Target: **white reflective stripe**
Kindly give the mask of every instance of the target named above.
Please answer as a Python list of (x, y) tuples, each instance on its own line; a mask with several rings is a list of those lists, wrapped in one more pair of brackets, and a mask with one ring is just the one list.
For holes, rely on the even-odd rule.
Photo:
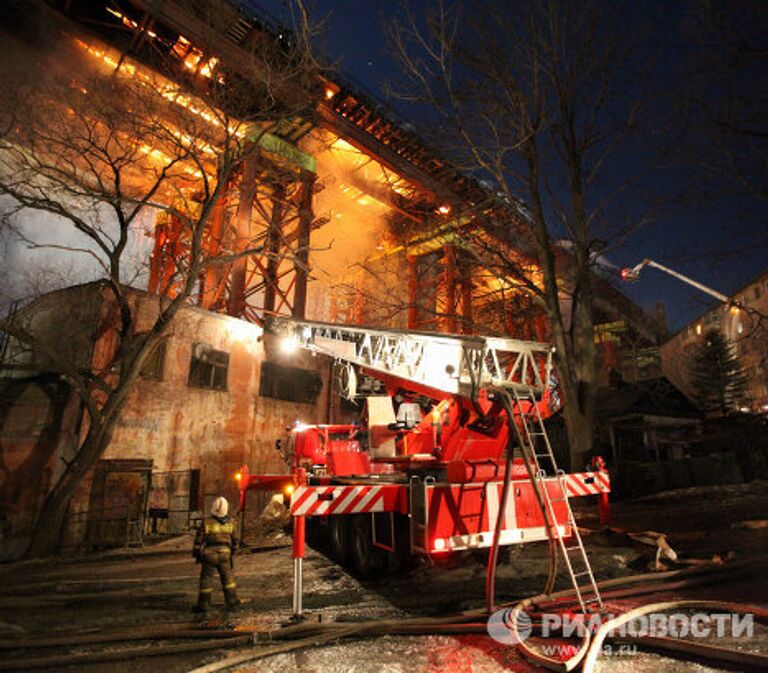
[(486, 499), (488, 515), (489, 528), (491, 533), (495, 531), (499, 508), (499, 484), (495, 482), (490, 482), (486, 484)]
[[(605, 472), (586, 472), (567, 475), (567, 483), (569, 492), (575, 497), (586, 495), (592, 495), (610, 491), (610, 485), (609, 478)], [(592, 480), (586, 484), (587, 479)]]
[(334, 513), (345, 513), (346, 508), (360, 493), (363, 487), (354, 487), (347, 495), (339, 505), (334, 511)]
[[(317, 507), (312, 513), (312, 515), (323, 515), (330, 506), (335, 498), (338, 489), (334, 489), (333, 491), (327, 492), (323, 491), (324, 498)], [(330, 493), (330, 500), (329, 498)]]
[(362, 511), (365, 507), (375, 496), (381, 489), (383, 487), (377, 486), (375, 487), (363, 487), (366, 488), (370, 488), (370, 492), (365, 495), (355, 506), (351, 511), (354, 512), (358, 512)]
[(516, 516), (516, 512), (514, 492), (514, 488), (510, 486), (505, 509), (505, 515), (503, 523), (503, 529), (515, 529), (517, 524)]
[(589, 494), (589, 490), (587, 486), (581, 480), (578, 476), (573, 475), (569, 475), (567, 481), (567, 487), (570, 493), (577, 497), (580, 496)]
[[(347, 487), (341, 486), (328, 491), (328, 487), (302, 487), (294, 492), (292, 502), (297, 502), (307, 489), (312, 492), (294, 509), (292, 505), (292, 516), (299, 516), (305, 515), (314, 516), (324, 515), (334, 503), (336, 499)], [(360, 486), (354, 488), (345, 495), (343, 501), (334, 508), (331, 514), (353, 513), (363, 511), (376, 497), (382, 493), (383, 486)], [(384, 511), (384, 501), (382, 497), (369, 511), (374, 512)], [(351, 508), (352, 503), (362, 493), (366, 494)]]
[(378, 499), (376, 503), (367, 511), (369, 512), (384, 512), (384, 493), (379, 489)]
[[(473, 548), (487, 548), (492, 545), (493, 537), (492, 530), (477, 534), (451, 536), (446, 539), (447, 549), (456, 551)], [(547, 540), (548, 536), (545, 527), (531, 527), (529, 528), (518, 528), (501, 531), (499, 545), (505, 545), (524, 542)], [(558, 528), (561, 538), (565, 535), (566, 527), (559, 524)]]
[(294, 510), (292, 514), (295, 516), (300, 516), (306, 513), (310, 507), (312, 507), (317, 500), (318, 494), (316, 490), (313, 491), (300, 506), (298, 509)]

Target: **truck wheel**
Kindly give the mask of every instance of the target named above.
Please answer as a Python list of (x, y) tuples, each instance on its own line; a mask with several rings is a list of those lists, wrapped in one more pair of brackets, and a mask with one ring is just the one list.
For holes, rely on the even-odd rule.
[(330, 516), (330, 542), (332, 554), (337, 561), (343, 564), (348, 562), (351, 554), (350, 533), (350, 526), (349, 517), (345, 515)]
[(352, 561), (355, 569), (361, 578), (369, 578), (382, 573), (385, 561), (383, 550), (373, 545), (371, 521), (370, 515), (358, 515), (353, 518), (351, 541)]

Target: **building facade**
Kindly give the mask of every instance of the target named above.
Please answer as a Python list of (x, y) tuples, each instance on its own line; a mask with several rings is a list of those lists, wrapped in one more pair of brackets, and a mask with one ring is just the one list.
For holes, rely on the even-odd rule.
[[(144, 531), (147, 513), (161, 519), (159, 531), (184, 531), (212, 499), (223, 494), (235, 503), (239, 489), (235, 476), (242, 465), (261, 473), (283, 473), (288, 470), (274, 444), (295, 423), (317, 423), (346, 418), (331, 384), (331, 362), (299, 353), (285, 354), (258, 325), (191, 306), (182, 308), (169, 333), (150, 356), (120, 415), (109, 447), (79, 489), (70, 506), (64, 546), (105, 546), (130, 539), (129, 523)], [(87, 427), (87, 416), (77, 395), (54, 373), (47, 372), (44, 361), (12, 340), (7, 364), (12, 375), (0, 379), (0, 396), (3, 402), (0, 418), (0, 459), (6, 468), (0, 476), (1, 509), (7, 530), (4, 539), (5, 554), (12, 554), (23, 541), (17, 533), (29, 530), (42, 499), (74, 452)], [(46, 294), (19, 312), (15, 319), (30, 328), (47, 347), (68, 349), (77, 365), (98, 371), (117, 339), (107, 320), (111, 306), (110, 295), (99, 282)], [(158, 297), (142, 291), (130, 291), (131, 301), (140, 318), (137, 327), (150, 323), (158, 309)]]
[(711, 331), (720, 331), (726, 339), (746, 376), (747, 383), (741, 410), (745, 412), (768, 414), (768, 273), (764, 273), (729, 296), (730, 305), (718, 304), (681, 329), (661, 346), (662, 367), (665, 374), (672, 382), (689, 396), (693, 394), (689, 379), (689, 369), (692, 356)]
[[(538, 282), (524, 223), (525, 208), (491, 198), (486, 189), (430, 150), (406, 125), (336, 72), (312, 83), (321, 92), (310, 114), (260, 126), (256, 150), (221, 187), (222, 197), (212, 209), (203, 243), (213, 255), (252, 246), (253, 252), (207, 268), (130, 397), (106, 454), (80, 489), (71, 506), (68, 542), (98, 545), (127, 539), (149, 511), (156, 525), (183, 528), (211, 495), (236, 493), (235, 472), (244, 463), (255, 473), (282, 470), (273, 442), (291, 422), (338, 422), (344, 412), (332, 390), (330, 365), (310, 358), (287, 360), (270, 343), (262, 328), (271, 316), (454, 333), (488, 333), (544, 341), (550, 337), (543, 311), (517, 284), (489, 272), (466, 249), (466, 239), (481, 230), (484, 219), (499, 218), (508, 237), (500, 242)], [(203, 3), (71, 0), (67, 2), (37, 0), (12, 13), (2, 30), (10, 52), (17, 49), (42, 68), (66, 68), (62, 74), (88, 105), (88, 77), (115, 74), (157, 86), (165, 115), (195, 121), (202, 138), (215, 137), (215, 125), (185, 92), (163, 97), (170, 83), (187, 82), (202, 91), (212, 81), (237, 81), (254, 96), (258, 90), (248, 78), (255, 51), (268, 39), (280, 46), (286, 31), (237, 3), (218, 0)], [(0, 477), (2, 493), (19, 494), (32, 479), (41, 486), (24, 502), (9, 497), (2, 503), (12, 535), (30, 528), (41, 499), (84, 432), (81, 407), (67, 389), (50, 390), (49, 370), (23, 353), (9, 353), (2, 394), (10, 403), (2, 418), (0, 452), (11, 469)], [(183, 208), (158, 192), (132, 242), (142, 261), (130, 296), (140, 318), (149, 324), (159, 302), (177, 292), (177, 271), (191, 244), (184, 227), (184, 208), (193, 212), (200, 189), (190, 189)], [(85, 370), (101, 370), (117, 336), (104, 317), (112, 308), (98, 283), (44, 295), (19, 313), (51, 337)], [(652, 369), (642, 362), (659, 340), (654, 321), (601, 280), (597, 338), (607, 369), (637, 380)], [(146, 144), (140, 147), (147, 157), (161, 156), (163, 149)], [(183, 180), (201, 180), (203, 171), (179, 164), (192, 172)]]

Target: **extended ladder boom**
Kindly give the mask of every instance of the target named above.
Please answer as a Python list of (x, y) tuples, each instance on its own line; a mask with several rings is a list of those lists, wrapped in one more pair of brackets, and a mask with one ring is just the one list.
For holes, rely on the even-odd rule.
[(473, 397), (479, 389), (492, 387), (534, 392), (539, 395), (550, 385), (553, 348), (548, 344), (504, 338), (442, 334), (379, 329), (275, 318), (272, 324), (272, 330), (306, 349), (373, 370), (427, 386), (447, 393)]

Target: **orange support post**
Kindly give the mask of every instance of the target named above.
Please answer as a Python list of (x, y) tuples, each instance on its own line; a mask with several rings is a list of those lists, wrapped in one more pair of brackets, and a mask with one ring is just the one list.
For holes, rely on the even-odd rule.
[[(256, 157), (251, 156), (244, 162), (241, 179), (239, 194), (239, 201), (236, 220), (235, 252), (240, 254), (247, 250), (251, 242), (251, 221), (254, 195), (256, 186), (257, 164)], [(247, 256), (244, 255), (234, 261), (232, 265), (230, 288), (227, 311), (230, 316), (241, 317), (245, 311), (246, 301), (245, 296), (246, 286)]]
[(445, 313), (444, 320), (445, 330), (449, 333), (456, 333), (457, 329), (456, 312), (456, 292), (457, 280), (456, 257), (455, 249), (451, 246), (445, 246), (444, 251), (444, 280), (445, 302)]
[[(220, 253), (222, 240), (225, 230), (226, 211), (229, 185), (224, 185), (217, 201), (213, 206), (210, 218), (208, 244), (205, 253), (210, 258), (214, 258)], [(222, 266), (214, 264), (206, 267), (203, 274), (203, 286), (200, 299), (201, 307), (210, 310), (215, 310), (221, 298), (221, 288), (224, 277), (224, 270)]]
[(315, 175), (311, 173), (306, 173), (302, 178), (299, 209), (298, 236), (296, 256), (294, 265), (295, 273), (294, 298), (292, 316), (297, 319), (301, 320), (305, 319), (310, 246), (311, 225), (313, 217), (312, 203), (315, 183)]
[(417, 257), (410, 255), (407, 257), (408, 279), (408, 296), (407, 325), (408, 329), (417, 329), (418, 309), (417, 307), (418, 299)]
[(462, 308), (462, 334), (472, 334), (473, 318), (472, 293), (473, 288), (470, 271), (466, 269), (465, 274), (461, 282)]
[(285, 207), (285, 187), (279, 184), (274, 187), (272, 198), (272, 211), (269, 225), (266, 248), (268, 257), (264, 277), (265, 288), (264, 293), (264, 315), (270, 315), (275, 313), (275, 308), (277, 292), (279, 264), (279, 256)]

